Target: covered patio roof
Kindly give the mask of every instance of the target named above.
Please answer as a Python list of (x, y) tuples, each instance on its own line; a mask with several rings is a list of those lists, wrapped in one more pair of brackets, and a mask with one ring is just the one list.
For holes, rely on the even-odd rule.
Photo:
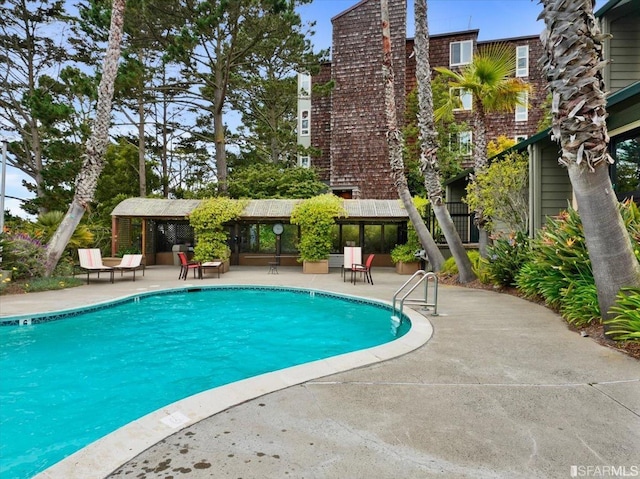
[[(146, 218), (153, 219), (185, 219), (200, 204), (201, 200), (142, 198), (128, 198), (117, 205), (111, 213), (112, 217)], [(408, 214), (398, 199), (388, 200), (350, 200), (342, 201), (350, 220), (388, 220), (403, 221), (408, 219)], [(295, 204), (303, 200), (281, 199), (265, 199), (261, 200), (250, 200), (242, 215), (240, 220), (288, 220)]]

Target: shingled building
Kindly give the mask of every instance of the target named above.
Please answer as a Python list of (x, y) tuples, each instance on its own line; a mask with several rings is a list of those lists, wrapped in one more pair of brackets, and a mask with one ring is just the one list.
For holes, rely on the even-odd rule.
[[(380, 0), (362, 0), (332, 19), (333, 29), (332, 59), (312, 78), (304, 74), (299, 77), (298, 139), (300, 144), (313, 147), (320, 154), (299, 157), (300, 166), (314, 166), (334, 193), (345, 198), (376, 199), (397, 198), (390, 173), (386, 137), (384, 95), (382, 77), (382, 42)], [(460, 32), (430, 36), (430, 61), (432, 69), (439, 66), (455, 69), (470, 63), (477, 48), (493, 42), (506, 43), (514, 47), (517, 59), (517, 75), (532, 86), (528, 108), (518, 108), (515, 112), (490, 115), (488, 140), (504, 135), (520, 141), (536, 133), (543, 113), (542, 108), (546, 95), (544, 78), (537, 61), (543, 50), (537, 35), (484, 42), (478, 42), (478, 29)], [(406, 37), (407, 4), (405, 0), (389, 1), (397, 113), (398, 120), (403, 122), (406, 97), (416, 85), (413, 49), (414, 40)], [(470, 120), (473, 104), (463, 95), (462, 108), (454, 114), (459, 122)], [(330, 95), (311, 94), (311, 84), (323, 84), (330, 80), (334, 81), (334, 87)], [(469, 131), (459, 134), (457, 140), (470, 154), (473, 134)]]

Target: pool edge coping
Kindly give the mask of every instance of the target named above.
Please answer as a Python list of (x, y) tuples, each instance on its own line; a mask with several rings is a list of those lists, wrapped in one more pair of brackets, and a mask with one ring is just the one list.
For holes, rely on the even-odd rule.
[[(75, 477), (85, 479), (103, 479), (123, 465), (154, 445), (179, 431), (235, 406), (268, 394), (324, 377), (371, 365), (399, 357), (414, 351), (428, 342), (433, 334), (433, 328), (427, 317), (410, 308), (403, 312), (411, 322), (411, 328), (405, 335), (388, 343), (259, 375), (207, 390), (169, 404), (123, 426), (93, 442), (34, 476), (32, 479), (71, 479)], [(392, 306), (392, 302), (312, 288), (280, 287), (253, 285), (226, 285), (223, 287), (263, 287), (267, 289), (287, 289), (313, 291), (329, 295)], [(93, 306), (107, 306), (148, 294), (139, 292), (109, 301), (97, 303)], [(154, 294), (191, 289), (186, 287), (157, 290), (148, 293)], [(42, 314), (55, 314), (80, 309), (75, 308)], [(212, 285), (211, 289), (220, 288)]]

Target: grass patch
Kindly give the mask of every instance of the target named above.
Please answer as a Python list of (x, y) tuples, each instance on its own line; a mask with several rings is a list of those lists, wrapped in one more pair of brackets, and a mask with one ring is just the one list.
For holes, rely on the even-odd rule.
[(5, 283), (0, 286), (0, 295), (17, 294), (65, 289), (79, 286), (84, 284), (84, 281), (80, 279), (72, 277), (45, 277), (28, 280), (22, 280)]

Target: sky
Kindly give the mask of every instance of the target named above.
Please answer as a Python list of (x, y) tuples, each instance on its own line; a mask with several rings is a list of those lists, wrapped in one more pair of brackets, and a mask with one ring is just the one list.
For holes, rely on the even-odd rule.
[[(543, 22), (536, 20), (543, 8), (537, 0), (428, 0), (428, 17), (430, 34), (446, 33), (474, 29), (479, 29), (479, 40), (494, 40), (540, 34), (543, 29)], [(360, 2), (357, 0), (315, 0), (310, 4), (299, 7), (298, 11), (304, 22), (316, 21), (314, 29), (316, 33), (311, 39), (315, 51), (331, 48), (332, 25), (331, 19)], [(18, 170), (7, 166), (6, 177), (6, 191), (5, 208), (15, 215), (27, 216), (20, 208), (20, 201), (8, 197), (26, 198), (30, 195), (21, 185), (23, 174)], [(413, 37), (413, 0), (408, 0), (407, 37)], [(596, 0), (596, 10), (606, 4), (605, 0)]]

